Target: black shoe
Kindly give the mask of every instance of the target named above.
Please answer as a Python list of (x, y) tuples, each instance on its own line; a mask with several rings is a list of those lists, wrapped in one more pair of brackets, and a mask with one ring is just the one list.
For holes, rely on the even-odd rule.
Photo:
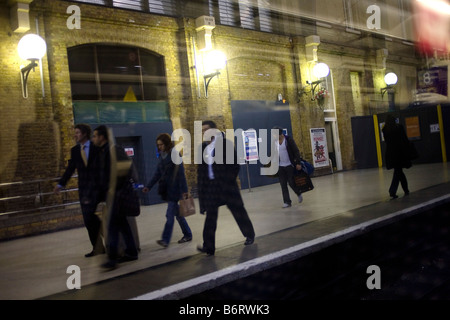
[(398, 198), (399, 197), (395, 194), (393, 195), (389, 195), (391, 196), (391, 200)]
[(100, 254), (104, 254), (105, 252), (105, 250), (98, 251), (92, 250), (92, 251), (86, 254), (85, 253), (85, 257), (92, 257)]
[(405, 191), (404, 196), (408, 196), (410, 192), (409, 191)]
[(168, 245), (165, 241), (161, 240), (157, 240), (156, 242), (163, 247), (166, 248), (168, 247)]
[(199, 245), (198, 247), (197, 245), (197, 250), (200, 252), (205, 253), (209, 256), (213, 256), (214, 254), (214, 252), (210, 252), (209, 250), (209, 252), (205, 249), (204, 248), (204, 247)]
[(248, 237), (245, 242), (244, 245), (250, 245), (254, 243), (254, 238), (250, 238)]
[(112, 270), (116, 268), (117, 266), (117, 261), (113, 260), (108, 260), (107, 262), (102, 264), (101, 267), (105, 269)]
[(118, 262), (121, 263), (125, 262), (134, 261), (138, 259), (138, 256), (135, 256), (125, 255), (120, 258), (119, 258)]
[(179, 243), (183, 243), (187, 242), (192, 241), (192, 235), (191, 237), (183, 236), (184, 237), (177, 242)]

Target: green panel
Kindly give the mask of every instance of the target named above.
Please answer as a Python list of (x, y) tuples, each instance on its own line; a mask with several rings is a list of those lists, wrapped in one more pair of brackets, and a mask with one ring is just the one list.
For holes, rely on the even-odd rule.
[(170, 119), (169, 109), (167, 103), (168, 102), (162, 101), (160, 102), (153, 102), (149, 104), (144, 107), (145, 112), (145, 116), (146, 122), (160, 122), (169, 121)]
[(162, 122), (170, 121), (170, 117), (167, 102), (163, 101), (153, 102), (103, 102), (79, 101), (73, 103), (73, 108), (75, 123), (139, 123)]
[(95, 105), (83, 103), (73, 103), (73, 108), (75, 123), (88, 123), (86, 124), (98, 123), (97, 107)]

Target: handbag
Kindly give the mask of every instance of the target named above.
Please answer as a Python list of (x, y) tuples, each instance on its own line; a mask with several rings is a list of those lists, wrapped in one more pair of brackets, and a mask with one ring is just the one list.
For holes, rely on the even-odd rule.
[(299, 188), (302, 193), (313, 190), (314, 188), (313, 184), (310, 177), (309, 176), (304, 170), (300, 170), (302, 171), (297, 171), (295, 175), (294, 176), (295, 185)]
[(179, 215), (182, 217), (186, 217), (195, 214), (196, 210), (195, 209), (195, 205), (193, 197), (189, 196), (186, 197), (179, 200)]

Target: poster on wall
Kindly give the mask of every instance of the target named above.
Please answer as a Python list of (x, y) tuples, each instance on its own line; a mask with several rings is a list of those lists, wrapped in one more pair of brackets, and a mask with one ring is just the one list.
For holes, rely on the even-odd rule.
[(326, 133), (325, 128), (311, 128), (310, 131), (311, 142), (313, 157), (313, 163), (314, 167), (320, 167), (329, 166), (328, 150), (327, 145)]
[(258, 154), (258, 143), (256, 130), (252, 129), (248, 129), (250, 130), (243, 131), (243, 138), (245, 153), (245, 157), (246, 161), (250, 162), (251, 161), (255, 161), (259, 159)]
[(409, 140), (419, 140), (421, 137), (419, 121), (419, 117), (417, 116), (413, 116), (411, 117), (406, 117), (405, 119), (406, 129), (406, 133)]

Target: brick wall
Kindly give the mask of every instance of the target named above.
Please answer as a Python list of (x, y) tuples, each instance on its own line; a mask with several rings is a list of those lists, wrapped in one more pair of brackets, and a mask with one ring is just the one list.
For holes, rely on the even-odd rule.
[[(73, 117), (67, 49), (74, 46), (91, 43), (110, 43), (142, 47), (165, 57), (170, 113), (174, 128), (185, 128), (193, 134), (194, 120), (215, 119), (221, 128), (232, 128), (231, 100), (275, 100), (280, 92), (290, 103), (293, 136), (298, 143), (302, 156), (312, 161), (309, 128), (324, 126), (324, 114), (307, 95), (298, 95), (299, 91), (309, 77), (310, 70), (305, 56), (305, 36), (316, 34), (320, 35), (322, 43), (319, 47), (319, 59), (329, 65), (333, 71), (342, 157), (344, 169), (352, 169), (354, 160), (350, 119), (355, 113), (349, 72), (356, 71), (361, 72), (363, 83), (362, 102), (366, 111), (371, 104), (380, 105), (380, 79), (384, 73), (376, 63), (376, 49), (388, 47), (391, 54), (388, 58), (388, 64), (401, 78), (414, 72), (419, 62), (409, 48), (399, 46), (392, 42), (371, 38), (360, 39), (358, 35), (346, 33), (341, 30), (299, 25), (299, 36), (292, 37), (218, 25), (213, 31), (213, 44), (215, 49), (223, 50), (228, 59), (227, 68), (211, 81), (208, 100), (205, 96), (202, 75), (197, 80), (193, 52), (193, 39), (196, 35), (194, 18), (173, 18), (79, 3), (75, 4), (81, 8), (81, 29), (68, 30), (66, 22), (69, 16), (65, 11), (72, 2), (45, 0), (34, 0), (30, 6), (30, 32), (36, 32), (36, 21), (40, 34), (46, 39), (48, 50), (42, 62), (45, 97), (42, 96), (39, 67), (31, 73), (28, 82), (29, 98), (23, 100), (18, 66), (26, 63), (19, 59), (16, 48), (22, 34), (16, 34), (10, 29), (8, 2), (3, 0), (0, 5), (0, 108), (0, 183), (6, 182), (58, 177), (63, 172), (73, 144)], [(190, 185), (195, 185), (195, 165), (186, 165), (187, 177)], [(410, 98), (403, 88), (398, 96), (405, 101)], [(0, 198), (6, 194), (0, 188)]]

